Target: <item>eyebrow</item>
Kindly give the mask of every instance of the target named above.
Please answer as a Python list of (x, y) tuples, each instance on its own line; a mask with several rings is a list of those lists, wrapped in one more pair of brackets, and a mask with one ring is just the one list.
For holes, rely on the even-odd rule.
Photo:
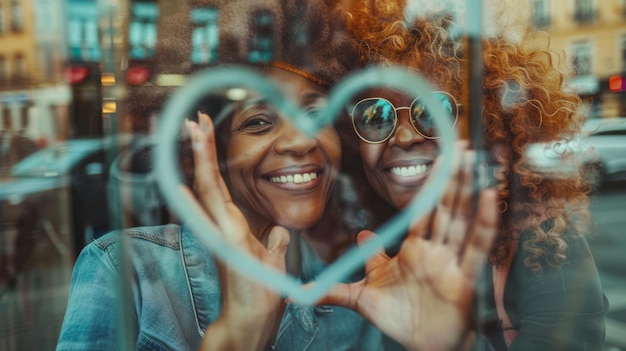
[(304, 106), (311, 104), (320, 100), (324, 100), (325, 102), (327, 99), (327, 95), (316, 92), (309, 92), (304, 95), (301, 99), (301, 105)]
[[(303, 107), (317, 102), (321, 100), (327, 101), (327, 95), (316, 92), (310, 92), (303, 95), (300, 100), (300, 105)], [(260, 105), (267, 104), (269, 99), (266, 97), (255, 97), (257, 98), (250, 99), (244, 102), (239, 110), (243, 110), (252, 106), (256, 106)]]
[(268, 98), (264, 97), (258, 97), (243, 101), (242, 100), (240, 107), (237, 111), (242, 111), (248, 108), (255, 106), (263, 105), (267, 105), (268, 102)]

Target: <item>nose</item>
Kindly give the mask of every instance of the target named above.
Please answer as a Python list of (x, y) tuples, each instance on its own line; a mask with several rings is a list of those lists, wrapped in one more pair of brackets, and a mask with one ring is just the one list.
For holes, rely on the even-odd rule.
[(398, 125), (394, 133), (388, 142), (392, 145), (397, 145), (402, 148), (408, 149), (414, 145), (423, 143), (427, 140), (423, 136), (416, 131), (412, 124), (410, 120), (410, 108), (398, 108), (397, 112), (399, 120), (398, 121)]
[(286, 121), (281, 123), (280, 134), (274, 144), (274, 150), (280, 154), (293, 154), (299, 156), (305, 155), (307, 154), (317, 147), (318, 143), (316, 139), (308, 137), (295, 127), (292, 123)]

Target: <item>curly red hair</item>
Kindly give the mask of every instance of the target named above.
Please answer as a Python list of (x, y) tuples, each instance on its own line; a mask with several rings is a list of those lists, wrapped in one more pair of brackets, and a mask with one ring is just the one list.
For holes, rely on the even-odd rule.
[[(500, 35), (483, 38), (483, 95), (484, 99), (483, 132), (485, 145), (492, 151), (499, 165), (496, 176), (501, 215), (498, 234), (490, 259), (491, 264), (501, 264), (510, 253), (513, 244), (523, 232), (529, 234), (529, 239), (524, 241), (523, 250), (528, 254), (524, 264), (537, 273), (544, 267), (559, 267), (566, 261), (567, 245), (564, 236), (585, 233), (589, 222), (588, 201), (589, 186), (582, 180), (582, 174), (575, 172), (564, 179), (555, 180), (529, 166), (525, 154), (526, 148), (533, 143), (569, 139), (578, 131), (583, 120), (580, 110), (580, 98), (563, 90), (565, 76), (555, 65), (553, 52), (549, 50), (546, 36), (528, 29), (519, 42), (508, 40)], [(444, 12), (432, 13), (407, 23), (403, 13), (406, 4), (404, 0), (380, 1), (357, 0), (350, 4), (348, 29), (358, 42), (361, 58), (368, 64), (405, 66), (418, 72), (439, 89), (451, 92), (459, 101), (463, 101), (468, 63), (463, 54), (461, 42), (453, 30), (455, 23), (455, 17)], [(461, 123), (467, 123), (467, 116), (461, 116)]]

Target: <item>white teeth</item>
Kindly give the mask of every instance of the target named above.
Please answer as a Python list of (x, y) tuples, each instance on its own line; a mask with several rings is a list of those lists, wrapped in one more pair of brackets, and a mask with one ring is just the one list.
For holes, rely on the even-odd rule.
[(313, 172), (309, 172), (311, 173), (295, 174), (291, 175), (283, 176), (270, 177), (269, 180), (274, 183), (294, 183), (296, 184), (307, 183), (313, 180), (317, 179), (317, 173)]
[(427, 165), (423, 164), (421, 165), (405, 167), (392, 167), (390, 170), (392, 174), (403, 177), (407, 177), (419, 175), (426, 173), (430, 168), (430, 165)]

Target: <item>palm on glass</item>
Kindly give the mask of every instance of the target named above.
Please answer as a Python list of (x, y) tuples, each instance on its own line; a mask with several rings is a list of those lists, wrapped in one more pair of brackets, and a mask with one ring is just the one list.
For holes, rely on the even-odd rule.
[[(195, 166), (195, 190), (210, 220), (215, 226), (219, 234), (226, 242), (248, 253), (263, 263), (280, 271), (286, 271), (285, 257), (289, 241), (289, 232), (284, 227), (276, 226), (271, 229), (267, 237), (267, 247), (252, 233), (242, 212), (233, 202), (227, 187), (221, 175), (216, 149), (216, 143), (213, 124), (207, 114), (198, 113), (199, 123), (187, 121), (186, 128), (191, 139)], [(228, 348), (262, 349), (270, 339), (281, 317), (284, 303), (279, 294), (263, 285), (218, 262), (223, 302), (222, 312), (216, 322), (212, 324), (205, 335), (203, 349), (222, 349), (225, 345), (217, 345), (217, 340), (226, 339)]]
[[(369, 320), (386, 334), (411, 350), (460, 350), (468, 340), (475, 281), (489, 253), (496, 231), (497, 211), (495, 190), (491, 189), (482, 190), (478, 197), (478, 212), (471, 212), (473, 195), (472, 166), (466, 162), (457, 171), (438, 206), (430, 215), (413, 224), (397, 255), (391, 259), (381, 250), (366, 263), (366, 277), (359, 282), (338, 285), (318, 304), (332, 304), (351, 308)], [(370, 231), (362, 231), (357, 238), (359, 245), (376, 234)]]

